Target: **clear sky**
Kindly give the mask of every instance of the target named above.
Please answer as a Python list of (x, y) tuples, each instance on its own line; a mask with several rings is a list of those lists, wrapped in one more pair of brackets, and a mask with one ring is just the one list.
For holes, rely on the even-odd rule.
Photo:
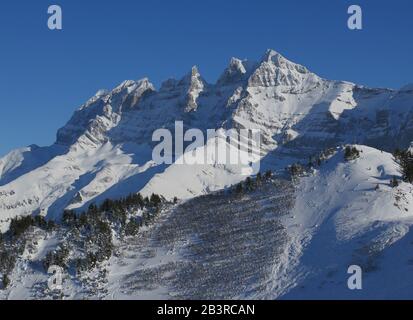
[[(58, 0), (1, 0), (0, 5), (0, 156), (14, 148), (35, 144), (48, 145), (54, 142), (56, 130), (64, 124), (76, 109), (100, 88), (112, 88), (124, 80), (148, 77), (157, 86), (168, 77), (180, 77), (189, 71), (192, 65), (198, 65), (201, 73), (207, 81), (214, 82), (226, 66), (231, 57), (259, 59), (268, 47), (274, 49), (293, 61), (301, 63), (324, 78), (350, 81), (369, 86), (397, 88), (413, 81), (413, 2), (409, 0), (352, 0), (219, 0), (128, 0)], [(47, 7), (53, 4), (59, 4), (63, 10), (63, 31), (50, 31), (47, 27)], [(359, 4), (363, 10), (363, 31), (350, 31), (347, 27), (347, 8), (352, 4)]]

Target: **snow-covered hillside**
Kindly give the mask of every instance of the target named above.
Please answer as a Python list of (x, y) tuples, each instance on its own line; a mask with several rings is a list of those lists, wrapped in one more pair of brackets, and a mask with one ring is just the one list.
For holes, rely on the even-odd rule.
[[(290, 268), (289, 275), (295, 287), (283, 293), (280, 298), (289, 299), (309, 298), (320, 299), (398, 299), (411, 299), (413, 286), (412, 267), (412, 245), (413, 233), (409, 230), (413, 224), (413, 185), (401, 182), (398, 187), (392, 188), (390, 181), (394, 176), (400, 178), (400, 168), (394, 161), (392, 155), (367, 146), (356, 146), (361, 152), (360, 158), (349, 162), (344, 161), (344, 151), (340, 150), (310, 176), (300, 179), (296, 192), (296, 203), (291, 217), (285, 221), (288, 232), (292, 239), (293, 252), (297, 253), (297, 263)], [(347, 281), (350, 276), (346, 271), (350, 265), (359, 265), (363, 271), (363, 290), (348, 290)]]
[[(199, 197), (165, 209), (149, 226), (142, 228), (136, 236), (116, 238), (112, 256), (94, 268), (80, 275), (70, 268), (60, 297), (81, 299), (85, 298), (100, 299), (236, 299), (411, 299), (413, 283), (412, 268), (413, 255), (412, 250), (413, 235), (409, 229), (413, 224), (413, 185), (400, 181), (399, 169), (391, 154), (366, 146), (356, 145), (361, 157), (350, 161), (345, 160), (343, 147), (331, 148), (323, 160), (307, 169), (307, 173), (290, 181), (269, 177), (244, 184), (241, 192), (236, 188)], [(46, 286), (48, 276), (40, 267), (47, 253), (63, 243), (72, 250), (69, 257), (78, 255), (72, 231), (44, 231), (34, 227), (27, 235), (29, 240), (10, 277), (12, 283), (7, 290), (0, 291), (0, 298), (50, 298), (54, 296)], [(347, 285), (348, 269), (353, 264), (362, 268), (362, 290), (350, 290)], [(390, 184), (393, 177), (399, 178), (399, 185), (395, 187)]]

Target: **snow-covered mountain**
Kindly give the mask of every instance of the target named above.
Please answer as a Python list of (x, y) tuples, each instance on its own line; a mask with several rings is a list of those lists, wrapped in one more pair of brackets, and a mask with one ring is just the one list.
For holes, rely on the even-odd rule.
[[(0, 160), (0, 226), (5, 230), (11, 217), (39, 214), (52, 218), (59, 218), (65, 208), (81, 209), (109, 198), (115, 198), (138, 192), (147, 195), (158, 193), (169, 199), (175, 198), (187, 199), (219, 190), (245, 179), (239, 167), (221, 164), (195, 165), (159, 165), (152, 160), (152, 134), (156, 129), (167, 128), (173, 131), (175, 121), (183, 121), (185, 128), (215, 129), (220, 128), (259, 129), (262, 135), (261, 168), (279, 170), (296, 161), (307, 161), (308, 157), (328, 147), (348, 143), (357, 143), (392, 151), (396, 146), (403, 147), (409, 146), (413, 132), (413, 91), (411, 85), (398, 90), (368, 88), (347, 82), (326, 80), (313, 73), (303, 66), (292, 62), (273, 50), (268, 50), (258, 62), (233, 58), (216, 83), (211, 85), (205, 81), (196, 67), (180, 80), (168, 79), (158, 91), (148, 80), (126, 81), (111, 91), (102, 89), (77, 110), (65, 126), (58, 131), (56, 143), (49, 147), (32, 146), (13, 151)], [(207, 144), (198, 148), (209, 148)]]
[[(413, 85), (408, 85), (398, 90), (368, 88), (347, 82), (326, 80), (269, 49), (259, 61), (232, 59), (215, 84), (206, 83), (196, 66), (180, 80), (168, 79), (158, 90), (146, 79), (124, 82), (113, 90), (101, 90), (77, 110), (65, 126), (58, 131), (55, 144), (48, 147), (31, 146), (12, 151), (0, 160), (0, 229), (6, 232), (12, 218), (33, 215), (59, 220), (65, 209), (83, 210), (93, 204), (105, 203), (99, 207), (90, 206), (86, 214), (78, 216), (66, 212), (63, 223), (54, 226), (41, 219), (14, 221), (10, 231), (0, 238), (0, 272), (2, 279), (0, 299), (64, 298), (79, 299), (225, 299), (412, 298), (412, 263), (413, 185), (401, 181), (400, 170), (391, 153), (396, 148), (408, 148), (413, 140)], [(220, 163), (214, 153), (217, 147), (233, 152), (234, 145), (221, 136), (211, 137), (193, 151), (190, 155), (210, 154), (213, 161), (203, 164), (181, 164), (179, 154), (173, 164), (158, 164), (152, 157), (154, 131), (161, 128), (176, 131), (175, 121), (181, 121), (186, 129), (259, 129), (262, 145), (256, 153), (262, 170), (277, 173), (246, 180), (246, 166)], [(49, 262), (66, 267), (63, 289), (58, 295), (47, 288)], [(347, 283), (350, 265), (360, 266), (363, 272), (363, 290), (349, 290)], [(172, 201), (131, 197), (118, 202), (108, 201), (140, 192), (145, 197), (157, 193)], [(346, 160), (344, 144), (352, 144), (359, 152), (359, 157)], [(304, 173), (297, 169), (291, 180), (286, 178), (284, 168), (299, 162)]]

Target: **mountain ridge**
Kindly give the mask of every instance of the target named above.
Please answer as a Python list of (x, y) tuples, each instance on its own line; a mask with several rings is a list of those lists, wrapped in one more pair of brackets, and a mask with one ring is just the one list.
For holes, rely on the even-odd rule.
[[(58, 130), (55, 144), (49, 147), (17, 150), (0, 159), (0, 193), (12, 195), (0, 198), (1, 224), (5, 229), (10, 218), (21, 215), (38, 214), (57, 219), (65, 208), (81, 209), (94, 202), (98, 203), (107, 197), (114, 198), (141, 191), (146, 195), (163, 189), (164, 196), (171, 199), (176, 196), (185, 199), (227, 187), (245, 178), (235, 166), (213, 164), (204, 166), (158, 165), (153, 161), (151, 151), (153, 147), (152, 134), (156, 129), (165, 128), (174, 132), (175, 121), (183, 121), (185, 129), (198, 128), (204, 131), (208, 129), (256, 129), (261, 131), (261, 167), (265, 169), (282, 170), (293, 162), (302, 161), (326, 148), (348, 143), (360, 143), (388, 151), (410, 145), (413, 128), (413, 93), (408, 86), (402, 90), (374, 89), (356, 85), (350, 82), (326, 80), (311, 72), (305, 67), (290, 61), (274, 50), (267, 50), (262, 59), (256, 62), (233, 58), (214, 85), (207, 83), (195, 66), (180, 80), (166, 80), (159, 90), (146, 78), (137, 81), (127, 80), (112, 90), (100, 90), (75, 112), (65, 126)], [(186, 176), (187, 182), (176, 184), (179, 176)], [(26, 188), (33, 183), (34, 188)]]

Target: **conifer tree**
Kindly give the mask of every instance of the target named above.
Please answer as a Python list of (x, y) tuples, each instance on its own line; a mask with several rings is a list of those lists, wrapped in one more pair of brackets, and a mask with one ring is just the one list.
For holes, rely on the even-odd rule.
[(394, 154), (395, 161), (400, 165), (400, 169), (402, 176), (403, 181), (411, 183), (413, 182), (413, 156), (411, 152), (407, 150), (408, 151), (404, 151), (396, 150)]
[(2, 279), (2, 281), (3, 289), (7, 289), (7, 288), (9, 285), (10, 284), (10, 280), (7, 274), (3, 274)]
[(355, 148), (356, 147), (351, 146), (347, 146), (345, 149), (344, 157), (346, 161), (349, 161), (354, 160), (360, 157), (360, 151)]
[(251, 191), (253, 187), (253, 183), (251, 178), (249, 177), (248, 176), (245, 182), (245, 186), (248, 191)]
[(236, 186), (236, 190), (235, 190), (237, 194), (242, 194), (243, 192), (243, 188), (241, 183)]
[(399, 183), (396, 177), (394, 175), (390, 182), (390, 186), (393, 188), (398, 187)]

